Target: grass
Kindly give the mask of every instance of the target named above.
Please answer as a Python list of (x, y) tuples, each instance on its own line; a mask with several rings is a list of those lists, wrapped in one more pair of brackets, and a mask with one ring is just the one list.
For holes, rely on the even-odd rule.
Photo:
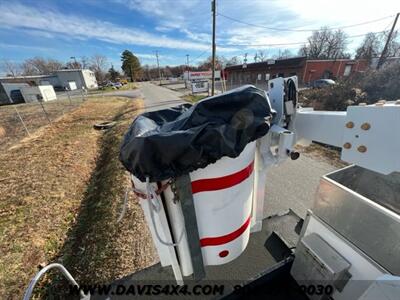
[(341, 153), (340, 148), (330, 146), (326, 146), (316, 143), (312, 143), (308, 146), (296, 145), (296, 149), (302, 153), (316, 160), (325, 162), (339, 168), (342, 168), (348, 165), (348, 164), (340, 159)]
[(183, 99), (188, 101), (192, 103), (195, 103), (209, 96), (205, 95), (196, 95), (188, 94), (190, 95), (186, 95), (182, 97)]
[[(40, 104), (38, 103), (29, 103), (25, 104), (0, 106), (0, 151), (7, 149), (23, 138), (28, 136), (17, 114), (16, 110), (18, 111), (30, 133), (49, 123)], [(65, 114), (75, 109), (82, 104), (81, 100), (74, 99), (70, 102), (67, 100), (63, 100), (51, 101), (43, 103), (45, 109), (51, 121), (53, 121)]]
[[(155, 260), (153, 247), (139, 206), (131, 195), (126, 217), (118, 224), (116, 221), (120, 211), (125, 187), (129, 184), (128, 177), (118, 160), (118, 152), (121, 139), (133, 118), (141, 107), (140, 101), (123, 98), (102, 99), (90, 99), (77, 109), (41, 130), (34, 136), (25, 140), (0, 154), (0, 299), (20, 299), (31, 278), (38, 271), (38, 267), (53, 262), (62, 262), (80, 283), (91, 282), (101, 283), (112, 281), (150, 264)], [(50, 273), (43, 281), (36, 291), (36, 298), (46, 298), (60, 297), (57, 287), (61, 284), (59, 277)], [(94, 123), (109, 120), (117, 121), (117, 126), (105, 132), (96, 131), (92, 127)]]

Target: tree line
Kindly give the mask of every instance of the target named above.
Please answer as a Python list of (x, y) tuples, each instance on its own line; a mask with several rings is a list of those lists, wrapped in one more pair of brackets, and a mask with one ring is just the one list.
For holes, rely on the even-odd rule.
[[(222, 69), (228, 66), (242, 64), (246, 62), (263, 62), (269, 59), (285, 59), (297, 56), (304, 56), (310, 59), (336, 59), (351, 58), (352, 56), (348, 50), (349, 40), (349, 36), (341, 30), (332, 30), (326, 27), (324, 27), (319, 30), (312, 33), (305, 44), (298, 50), (297, 55), (289, 49), (278, 50), (278, 53), (272, 49), (261, 49), (256, 51), (253, 55), (246, 53), (244, 57), (240, 56), (234, 56), (228, 59), (223, 56), (216, 56), (216, 69)], [(372, 58), (380, 56), (388, 37), (388, 33), (371, 33), (366, 34), (366, 35), (355, 51), (354, 58), (371, 60)], [(211, 56), (195, 65), (187, 66), (188, 65), (171, 66), (167, 66), (160, 68), (161, 77), (178, 77), (189, 68), (193, 71), (210, 70), (212, 65), (212, 59)], [(395, 30), (389, 42), (389, 46), (384, 58), (391, 57), (400, 56), (400, 45), (398, 32)], [(158, 68), (154, 65), (145, 65), (143, 68), (143, 76), (149, 80), (158, 78)]]
[[(98, 82), (102, 82), (108, 80), (116, 81), (121, 76), (120, 72), (115, 69), (113, 65), (109, 68), (110, 65), (106, 56), (100, 54), (96, 54), (90, 57), (83, 56), (79, 58), (73, 57), (69, 61), (65, 62), (51, 58), (35, 57), (26, 59), (21, 63), (16, 63), (10, 60), (4, 59), (0, 62), (0, 66), (3, 71), (9, 77), (39, 75), (49, 75), (56, 71), (66, 69), (89, 69), (93, 71)], [(121, 68), (126, 76), (130, 78), (133, 81), (140, 79), (142, 72), (139, 60), (133, 53), (126, 49), (121, 56)]]
[[(102, 82), (106, 80), (115, 80), (121, 76), (120, 72), (109, 64), (106, 56), (100, 54), (96, 54), (90, 57), (83, 56), (77, 59), (73, 56), (69, 62), (62, 62), (56, 59), (37, 57), (27, 59), (20, 63), (15, 63), (9, 60), (3, 60), (1, 64), (3, 70), (7, 76), (32, 75), (45, 75), (61, 69), (90, 69), (94, 72), (98, 82)], [(324, 27), (317, 31), (314, 31), (303, 46), (298, 51), (297, 56), (304, 56), (310, 59), (331, 59), (350, 58), (352, 54), (348, 51), (349, 37), (343, 30), (334, 30)], [(180, 76), (183, 72), (189, 69), (193, 71), (211, 69), (212, 63), (212, 58), (210, 56), (194, 65), (163, 66), (159, 68), (155, 65), (147, 65), (141, 66), (140, 60), (129, 50), (125, 50), (121, 55), (121, 69), (125, 76), (132, 81), (141, 80), (150, 80), (158, 78), (160, 73), (163, 78)], [(371, 33), (366, 34), (361, 44), (356, 49), (354, 57), (357, 59), (370, 59), (380, 56), (388, 36), (388, 32), (378, 33)], [(293, 52), (288, 49), (280, 50), (277, 54), (275, 50), (272, 56), (272, 49), (258, 49), (254, 54), (252, 62), (262, 62), (268, 59), (283, 59), (296, 56)], [(246, 63), (252, 57), (246, 53), (243, 60), (241, 56), (234, 56), (229, 59), (223, 56), (216, 56), (216, 69), (222, 69), (228, 66)], [(390, 39), (388, 50), (384, 57), (400, 56), (400, 44), (397, 31), (395, 31)]]
[[(311, 59), (328, 59), (351, 58), (351, 53), (347, 51), (348, 49), (349, 37), (343, 30), (332, 30), (324, 26), (321, 30), (313, 32), (311, 36), (308, 38), (307, 43), (302, 46), (298, 52), (299, 56), (305, 56)], [(375, 57), (379, 57), (388, 38), (388, 32), (376, 33), (371, 32), (366, 34), (360, 45), (356, 48), (354, 58), (359, 59), (367, 59), (369, 60)], [(390, 40), (388, 50), (385, 54), (385, 57), (400, 56), (400, 43), (398, 40), (398, 32), (395, 31)]]
[(102, 81), (106, 79), (108, 61), (106, 56), (98, 54), (96, 54), (90, 57), (83, 56), (78, 59), (74, 57), (69, 61), (65, 62), (50, 58), (36, 57), (25, 59), (22, 63), (18, 63), (5, 59), (1, 62), (1, 66), (6, 75), (10, 77), (20, 76), (43, 75), (48, 75), (56, 71), (66, 69), (89, 69), (93, 71), (98, 81)]

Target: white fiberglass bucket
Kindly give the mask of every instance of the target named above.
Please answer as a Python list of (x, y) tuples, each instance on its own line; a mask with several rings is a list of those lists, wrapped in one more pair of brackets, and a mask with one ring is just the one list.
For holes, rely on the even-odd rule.
[[(245, 249), (249, 240), (250, 230), (252, 219), (254, 180), (254, 165), (256, 146), (255, 141), (248, 144), (237, 158), (223, 157), (215, 163), (190, 173), (192, 191), (204, 265), (218, 265), (230, 262), (239, 256)], [(157, 196), (157, 201), (164, 204), (158, 212), (153, 213), (154, 223), (151, 216), (147, 199), (139, 199), (162, 265), (172, 265), (176, 277), (187, 276), (193, 273), (187, 236), (191, 232), (185, 232), (184, 218), (179, 201), (174, 201), (174, 195), (170, 187), (163, 190), (164, 203), (161, 196)], [(137, 191), (146, 195), (146, 184), (132, 176), (132, 180)], [(177, 258), (173, 247), (164, 242), (172, 243), (179, 241), (176, 246)], [(157, 190), (157, 183), (152, 183), (153, 188)], [(167, 183), (166, 180), (158, 185)], [(185, 233), (181, 239), (181, 232)], [(180, 268), (177, 268), (178, 260)]]
[(254, 160), (255, 156), (256, 142), (252, 142), (247, 145), (240, 155), (236, 158), (223, 157), (215, 163), (208, 166), (190, 173), (190, 177), (192, 182), (192, 190), (204, 263), (206, 265), (220, 265), (231, 261), (239, 256), (245, 249), (249, 240), (253, 193), (254, 175)]

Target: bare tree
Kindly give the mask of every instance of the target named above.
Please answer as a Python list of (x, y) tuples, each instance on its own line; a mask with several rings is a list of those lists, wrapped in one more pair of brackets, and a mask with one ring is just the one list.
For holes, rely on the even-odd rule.
[(355, 58), (359, 59), (360, 58), (367, 59), (371, 59), (378, 56), (383, 46), (383, 42), (381, 38), (376, 34), (371, 32), (366, 35), (360, 46), (356, 49), (356, 53)]
[(22, 64), (22, 71), (24, 75), (44, 75), (49, 74), (55, 71), (62, 69), (63, 65), (60, 61), (53, 59), (46, 59), (39, 57), (29, 59), (25, 60)]
[(288, 49), (284, 49), (283, 51), (279, 50), (278, 55), (275, 55), (274, 58), (279, 59), (287, 59), (294, 56), (294, 54)]
[(101, 82), (102, 81), (104, 81), (105, 75), (107, 68), (107, 59), (104, 55), (96, 54), (92, 56), (90, 60), (90, 68), (95, 74), (97, 80)]
[(299, 51), (299, 55), (304, 56), (313, 59), (332, 59), (349, 57), (349, 53), (346, 53), (347, 43), (347, 35), (341, 30), (333, 31), (325, 26), (318, 31), (314, 31), (310, 37), (309, 36), (308, 41)]
[(254, 57), (254, 62), (263, 62), (267, 60), (267, 51), (264, 51), (261, 50), (257, 51)]
[(82, 67), (81, 63), (80, 63), (76, 61), (70, 61), (66, 63), (65, 66), (68, 69), (81, 69)]
[(6, 76), (10, 77), (14, 77), (19, 75), (20, 73), (20, 68), (19, 64), (7, 59), (3, 59), (1, 63), (1, 68), (6, 74)]
[[(377, 34), (370, 31), (365, 37), (361, 44), (356, 50), (355, 58), (362, 58), (370, 60), (375, 57), (379, 57), (383, 50), (386, 41), (388, 37), (388, 32), (381, 34)], [(387, 51), (384, 56), (384, 58), (398, 56), (400, 55), (400, 43), (398, 37), (398, 33), (396, 30), (392, 35), (391, 39), (390, 39)]]
[(242, 64), (242, 62), (241, 58), (237, 56), (233, 56), (232, 58), (227, 61), (226, 66), (230, 66)]
[(89, 68), (89, 60), (86, 56), (82, 56), (80, 61), (81, 67), (82, 69), (86, 69)]
[[(389, 42), (387, 53), (386, 57), (389, 57), (400, 56), (400, 44), (398, 31), (394, 31)], [(385, 32), (382, 36), (382, 39), (386, 40), (388, 36), (389, 32)], [(381, 44), (384, 45), (384, 43)]]
[[(228, 62), (228, 61), (225, 57), (221, 56), (216, 56), (215, 61), (216, 69), (224, 69)], [(207, 70), (211, 69), (212, 63), (212, 57), (210, 56), (204, 61), (199, 64), (198, 69), (201, 70)]]

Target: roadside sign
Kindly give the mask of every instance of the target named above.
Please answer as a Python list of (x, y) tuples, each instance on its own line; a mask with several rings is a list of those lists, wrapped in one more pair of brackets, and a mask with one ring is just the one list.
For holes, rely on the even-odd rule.
[(76, 82), (74, 81), (68, 81), (68, 86), (69, 90), (76, 90), (77, 88)]
[(198, 93), (209, 92), (209, 82), (204, 80), (205, 81), (198, 81), (194, 82), (191, 84), (192, 90), (192, 94)]
[[(211, 79), (212, 77), (212, 71), (199, 71), (193, 72), (195, 71), (187, 72), (187, 70), (184, 74), (184, 79), (187, 80), (194, 81), (198, 80)], [(215, 79), (220, 79), (221, 75), (221, 71), (217, 70), (215, 72)]]

